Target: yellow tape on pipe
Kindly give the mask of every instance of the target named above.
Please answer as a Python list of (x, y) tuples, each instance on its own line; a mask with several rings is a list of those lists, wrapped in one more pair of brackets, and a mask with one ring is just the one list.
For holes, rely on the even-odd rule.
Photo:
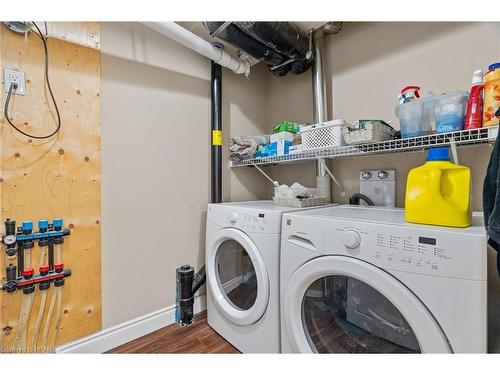
[(222, 146), (223, 138), (223, 134), (222, 130), (212, 130), (212, 145), (215, 146)]

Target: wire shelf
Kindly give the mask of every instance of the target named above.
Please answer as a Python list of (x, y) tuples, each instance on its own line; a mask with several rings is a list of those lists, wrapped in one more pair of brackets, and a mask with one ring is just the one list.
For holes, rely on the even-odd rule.
[(493, 142), (496, 138), (498, 133), (498, 126), (490, 127), (437, 134), (428, 135), (419, 137), (407, 138), (349, 146), (343, 146), (320, 150), (311, 150), (296, 154), (270, 157), (260, 158), (255, 158), (239, 161), (229, 161), (230, 168), (245, 166), (260, 165), (268, 165), (305, 162), (315, 161), (319, 158), (327, 158), (332, 159), (381, 154), (398, 153), (424, 150), (429, 148), (446, 146), (454, 143), (458, 146)]

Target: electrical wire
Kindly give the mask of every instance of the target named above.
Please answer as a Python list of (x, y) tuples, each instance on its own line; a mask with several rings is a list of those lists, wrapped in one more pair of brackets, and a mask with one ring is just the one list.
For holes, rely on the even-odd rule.
[(13, 82), (11, 84), (8, 91), (4, 107), (4, 111), (5, 117), (7, 121), (15, 130), (24, 135), (30, 138), (37, 139), (47, 139), (52, 137), (58, 133), (61, 127), (61, 119), (60, 114), (51, 86), (49, 76), (49, 60), (48, 53), (47, 38), (43, 34), (35, 22), (31, 22), (36, 29), (35, 34), (42, 40), (44, 49), (45, 57), (45, 67), (44, 71), (46, 83), (52, 102), (53, 102), (57, 118), (57, 125), (55, 129), (50, 134), (41, 136), (35, 135), (30, 134), (20, 129), (10, 120), (8, 111), (11, 98), (13, 91), (17, 89), (17, 84)]

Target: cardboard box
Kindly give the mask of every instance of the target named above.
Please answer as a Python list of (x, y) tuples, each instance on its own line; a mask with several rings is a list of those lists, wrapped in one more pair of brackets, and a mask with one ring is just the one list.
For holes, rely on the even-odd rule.
[(271, 135), (270, 140), (270, 142), (287, 141), (293, 142), (294, 137), (294, 133), (293, 133), (286, 131), (281, 131), (283, 132), (276, 133)]
[(283, 121), (276, 125), (273, 129), (273, 133), (277, 133), (285, 131), (293, 133), (297, 133), (299, 131), (299, 127), (297, 123), (293, 123), (288, 121)]
[(302, 146), (301, 144), (297, 145), (293, 145), (289, 147), (289, 154), (294, 154), (301, 153), (303, 151)]
[(270, 143), (267, 147), (268, 147), (268, 152), (269, 156), (279, 156), (286, 155), (289, 153), (289, 149), (293, 144), (292, 142), (283, 140), (284, 141), (279, 141)]

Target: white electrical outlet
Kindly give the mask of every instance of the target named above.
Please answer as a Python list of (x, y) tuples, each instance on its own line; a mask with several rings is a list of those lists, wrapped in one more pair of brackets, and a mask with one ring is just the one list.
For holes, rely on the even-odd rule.
[(13, 95), (26, 95), (26, 89), (25, 76), (24, 72), (12, 69), (4, 68), (4, 92), (8, 92), (12, 83), (17, 83), (17, 89), (13, 91)]

